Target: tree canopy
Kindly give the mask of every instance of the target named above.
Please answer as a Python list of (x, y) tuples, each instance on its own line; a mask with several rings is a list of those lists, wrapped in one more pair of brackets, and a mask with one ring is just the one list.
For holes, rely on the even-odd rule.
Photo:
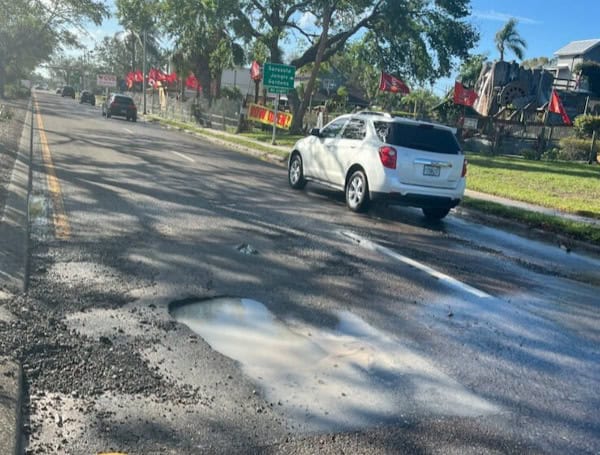
[(510, 50), (519, 60), (523, 59), (525, 50), (527, 47), (525, 40), (521, 37), (517, 30), (518, 20), (512, 17), (495, 35), (495, 43), (500, 55), (500, 61), (504, 61), (505, 53), (506, 50)]
[(96, 0), (55, 0), (51, 2), (40, 0), (0, 0), (0, 8), (2, 12), (0, 16), (0, 96), (4, 96), (4, 88), (7, 78), (14, 79), (27, 74), (42, 62), (47, 60), (51, 54), (62, 46), (78, 46), (78, 39), (73, 30), (83, 30), (83, 25), (86, 21), (90, 21), (97, 25), (101, 24), (103, 18), (108, 16), (108, 9), (102, 1)]

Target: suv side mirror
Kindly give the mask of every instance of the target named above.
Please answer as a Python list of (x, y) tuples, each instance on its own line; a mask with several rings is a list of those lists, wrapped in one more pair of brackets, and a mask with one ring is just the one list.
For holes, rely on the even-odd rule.
[(310, 135), (318, 137), (321, 137), (321, 132), (319, 128), (314, 128), (310, 130)]

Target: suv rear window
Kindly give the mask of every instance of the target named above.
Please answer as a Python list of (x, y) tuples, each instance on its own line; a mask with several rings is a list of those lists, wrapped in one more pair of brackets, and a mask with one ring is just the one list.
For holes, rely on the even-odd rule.
[(134, 104), (132, 99), (128, 97), (118, 96), (116, 96), (114, 100), (116, 103), (121, 104), (130, 105)]
[(383, 142), (391, 145), (422, 150), (439, 153), (452, 154), (460, 154), (461, 150), (460, 146), (455, 136), (452, 132), (426, 124), (409, 124), (390, 122), (373, 122), (378, 136)]

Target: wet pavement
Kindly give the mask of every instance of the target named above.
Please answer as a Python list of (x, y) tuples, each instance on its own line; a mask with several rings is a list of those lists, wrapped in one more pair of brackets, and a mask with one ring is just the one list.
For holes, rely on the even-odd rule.
[[(29, 295), (0, 299), (7, 322), (0, 322), (0, 348), (22, 359), (28, 391), (26, 441), (30, 452), (85, 454), (112, 451), (151, 454), (242, 453), (597, 453), (600, 446), (600, 429), (595, 392), (600, 387), (597, 258), (477, 224), (452, 214), (441, 223), (426, 223), (419, 211), (401, 208), (388, 211), (375, 208), (364, 216), (347, 212), (340, 194), (310, 186), (303, 193), (289, 190), (282, 169), (148, 125), (101, 119), (96, 111), (58, 99), (41, 103), (72, 234), (69, 240), (57, 239), (44, 214), (52, 211), (39, 158), (35, 160), (32, 212), (32, 277)], [(166, 145), (195, 161), (164, 153)], [(124, 126), (136, 134), (116, 134)]]
[(248, 299), (221, 298), (174, 307), (170, 312), (176, 320), (186, 325), (203, 338), (215, 350), (240, 363), (244, 371), (259, 384), (268, 399), (281, 405), (288, 419), (305, 430), (316, 432), (346, 431), (396, 422), (409, 417), (428, 415), (471, 417), (499, 413), (502, 408), (473, 394), (439, 370), (427, 359), (347, 311), (336, 313), (337, 323), (330, 329), (306, 325), (298, 322), (285, 322), (278, 319), (261, 303)]

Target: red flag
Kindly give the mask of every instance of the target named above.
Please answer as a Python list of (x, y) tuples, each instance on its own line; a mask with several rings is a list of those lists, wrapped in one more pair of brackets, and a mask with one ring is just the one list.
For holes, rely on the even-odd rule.
[(189, 76), (187, 78), (185, 83), (187, 88), (193, 89), (195, 90), (201, 87), (199, 82), (195, 76), (194, 73), (190, 72)]
[(260, 67), (257, 61), (253, 61), (250, 68), (250, 76), (252, 80), (257, 81), (261, 79)]
[(474, 102), (478, 97), (477, 93), (473, 90), (465, 88), (460, 82), (456, 81), (454, 89), (454, 103), (457, 104), (467, 106), (473, 106)]
[(550, 112), (556, 113), (561, 115), (563, 122), (567, 125), (571, 125), (572, 123), (564, 107), (560, 98), (555, 90), (553, 88), (552, 92), (551, 99), (549, 103), (548, 110)]
[(389, 74), (382, 72), (381, 75), (379, 87), (379, 90), (384, 91), (388, 91), (394, 93), (410, 94), (410, 90), (406, 84), (401, 80)]
[(143, 80), (144, 78), (141, 70), (137, 70), (138, 71), (135, 71), (133, 80), (135, 81), (133, 82), (143, 82)]

